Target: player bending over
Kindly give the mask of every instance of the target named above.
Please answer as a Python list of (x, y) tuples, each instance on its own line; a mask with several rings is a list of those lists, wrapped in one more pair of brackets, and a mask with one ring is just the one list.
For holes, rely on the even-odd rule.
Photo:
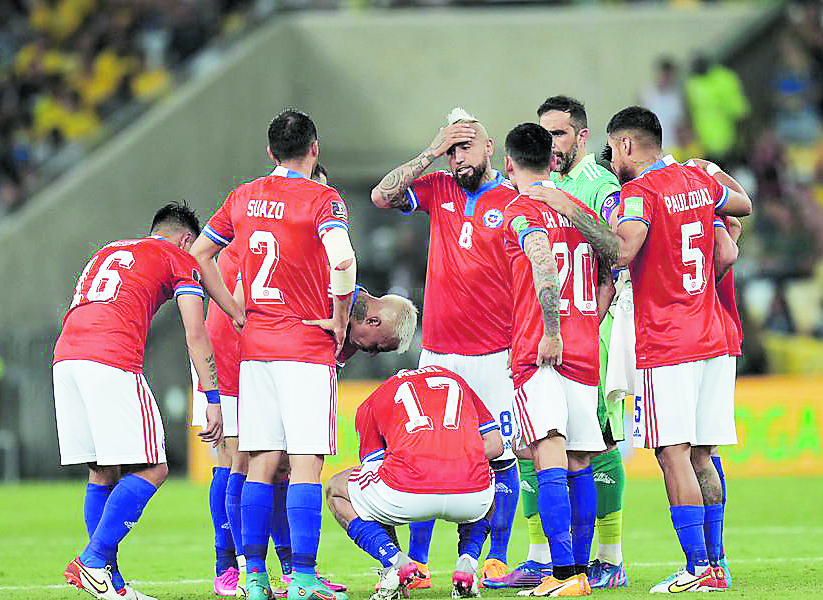
[(327, 502), (336, 519), (357, 545), (381, 563), (383, 569), (374, 600), (400, 599), (417, 572), (418, 566), (394, 544), (381, 524), (392, 526), (441, 518), (459, 524), (458, 558), (453, 576), (453, 598), (478, 596), (478, 587), (475, 575), (482, 546), (491, 527), (488, 519), (493, 507), (495, 484), (490, 474), (489, 461), (499, 457), (503, 450), (499, 427), (484, 405), (461, 377), (443, 367), (429, 366), (412, 371), (402, 371), (385, 382), (359, 406), (356, 416), (356, 427), (360, 442), (359, 453), (363, 465), (339, 473), (329, 480), (326, 489)]
[[(203, 294), (197, 262), (186, 252), (201, 230), (197, 218), (185, 204), (169, 203), (154, 215), (150, 237), (112, 242), (92, 256), (81, 275), (54, 350), (53, 376), (56, 416), (62, 464), (89, 463), (89, 475), (84, 504), (84, 516), (89, 539), (87, 547), (64, 569), (67, 582), (103, 600), (146, 600), (150, 598), (126, 585), (117, 565), (117, 547), (141, 516), (146, 505), (167, 476), (163, 425), (156, 402), (142, 373), (144, 348), (151, 318), (165, 301), (175, 297), (182, 318), (190, 357), (204, 386), (207, 401), (205, 429), (199, 434), (203, 441), (218, 444), (222, 436), (222, 420), (212, 348), (203, 321)], [(240, 323), (244, 317), (233, 303), (226, 304)], [(122, 465), (130, 465), (130, 473), (121, 477)]]

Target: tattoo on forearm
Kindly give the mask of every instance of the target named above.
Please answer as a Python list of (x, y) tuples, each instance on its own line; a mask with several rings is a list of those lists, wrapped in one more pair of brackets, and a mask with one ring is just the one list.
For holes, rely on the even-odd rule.
[(552, 336), (559, 334), (560, 328), (560, 288), (556, 262), (550, 250), (547, 237), (543, 234), (533, 233), (526, 236), (524, 250), (531, 263), (535, 289), (541, 308), (544, 326), (544, 334)]
[(391, 171), (378, 184), (377, 188), (392, 208), (398, 208), (404, 210), (411, 210), (411, 204), (405, 193), (410, 185), (433, 161), (430, 151), (426, 150), (415, 158)]
[(596, 257), (598, 269), (597, 286), (608, 284), (612, 279), (612, 268), (614, 263), (609, 264), (608, 258), (598, 253)]
[(619, 248), (619, 244), (617, 236), (611, 230), (608, 226), (598, 220), (592, 218), (579, 207), (575, 206), (569, 219), (575, 227), (592, 246), (598, 256), (603, 258), (609, 269), (617, 263)]
[(207, 356), (206, 361), (209, 373), (211, 379), (213, 384), (216, 385), (217, 383), (217, 372), (215, 360), (213, 354)]

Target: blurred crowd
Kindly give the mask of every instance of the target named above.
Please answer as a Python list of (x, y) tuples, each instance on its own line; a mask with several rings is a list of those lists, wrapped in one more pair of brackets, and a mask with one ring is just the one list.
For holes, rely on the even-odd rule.
[(249, 0), (5, 0), (0, 3), (0, 215), (19, 207), (37, 186), (71, 164), (111, 128), (113, 118), (123, 107), (149, 103), (164, 95), (172, 86), (175, 73), (216, 35), (241, 27), (253, 2)]

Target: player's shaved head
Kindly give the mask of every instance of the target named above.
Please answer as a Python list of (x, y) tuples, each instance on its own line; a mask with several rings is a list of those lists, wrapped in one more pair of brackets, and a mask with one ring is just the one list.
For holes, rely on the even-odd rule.
[(485, 127), (473, 116), (460, 107), (455, 107), (447, 116), (447, 122), (449, 126), (458, 124), (467, 125), (474, 130), (475, 136), (470, 140), (452, 145), (446, 152), (450, 169), (458, 186), (471, 193), (476, 192), (485, 178), (490, 178), (491, 166), (491, 159), (494, 149), (494, 144)]
[(317, 139), (317, 130), (312, 120), (306, 113), (293, 109), (288, 109), (281, 112), (270, 124), (268, 130), (268, 141), (271, 152), (276, 161), (280, 162), (303, 158), (308, 154), (313, 142)]
[(200, 233), (200, 228), (199, 219), (194, 211), (184, 200), (180, 202), (170, 202), (159, 209), (154, 216), (151, 225), (150, 233), (155, 233), (162, 230), (188, 230), (192, 232), (196, 238)]
[(651, 110), (638, 106), (630, 106), (616, 113), (610, 120), (606, 128), (609, 136), (616, 138), (623, 136), (629, 136), (638, 143), (648, 148), (659, 150), (662, 146), (662, 128), (658, 118)]
[(552, 155), (552, 136), (545, 128), (535, 123), (522, 123), (511, 130), (507, 135), (505, 141), (505, 148), (506, 154), (520, 168), (537, 173), (547, 171), (551, 165)]

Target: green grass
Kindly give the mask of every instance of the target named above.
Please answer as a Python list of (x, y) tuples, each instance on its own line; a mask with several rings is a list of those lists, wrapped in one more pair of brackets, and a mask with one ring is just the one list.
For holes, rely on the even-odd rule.
[[(735, 585), (725, 596), (733, 598), (823, 598), (823, 503), (823, 478), (784, 478), (730, 481), (726, 527), (726, 543)], [(62, 568), (85, 544), (82, 510), (83, 483), (38, 483), (16, 486), (0, 486), (0, 599), (85, 599), (89, 596), (63, 584)], [(138, 589), (166, 600), (214, 599), (211, 586), (212, 566), (211, 524), (207, 512), (207, 489), (184, 481), (169, 481), (151, 502), (139, 524), (122, 545), (120, 567)], [(683, 560), (670, 522), (662, 482), (633, 480), (627, 484), (624, 523), (624, 551), (631, 584), (628, 589), (595, 592), (596, 597), (646, 598), (649, 587), (673, 571)], [(351, 599), (367, 598), (375, 579), (372, 570), (376, 563), (352, 544), (340, 527), (325, 513), (319, 563), (321, 570), (348, 584)], [(413, 598), (448, 598), (456, 544), (454, 525), (438, 523), (432, 548), (433, 591), (413, 593)], [(510, 559), (519, 560), (526, 554), (526, 531), (519, 516), (510, 546)], [(504, 590), (483, 592), (485, 598), (512, 597), (514, 592)]]

